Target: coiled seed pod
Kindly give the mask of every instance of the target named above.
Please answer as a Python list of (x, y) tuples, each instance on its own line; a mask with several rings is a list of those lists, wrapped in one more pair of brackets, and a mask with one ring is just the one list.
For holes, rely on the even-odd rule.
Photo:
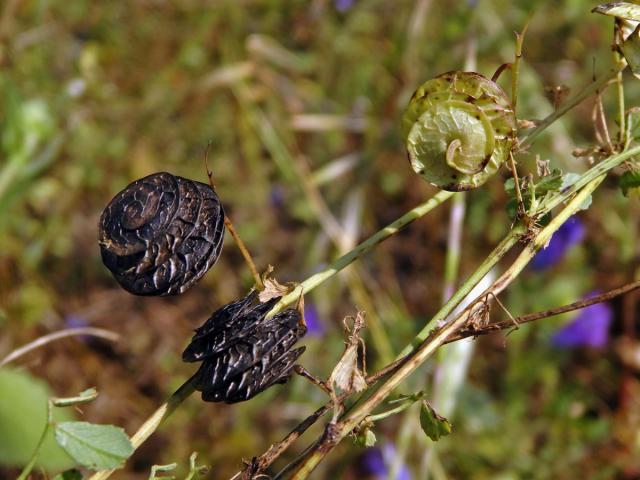
[(257, 292), (252, 292), (245, 297), (220, 308), (197, 330), (191, 342), (183, 353), (183, 360), (187, 362), (203, 361), (197, 373), (196, 389), (202, 392), (202, 397), (204, 401), (234, 403), (247, 400), (277, 383), (285, 383), (290, 377), (295, 361), (305, 351), (304, 347), (292, 349), (293, 345), (306, 334), (306, 327), (301, 321), (301, 315), (296, 309), (287, 309), (269, 319), (265, 317), (280, 297), (274, 298), (264, 303), (259, 303)]
[(224, 236), (224, 211), (216, 194), (209, 185), (161, 172), (147, 176), (132, 183), (114, 197), (102, 213), (99, 224), (99, 241), (103, 262), (124, 289), (135, 295), (172, 295), (184, 292), (200, 279), (216, 261), (222, 247)]
[(495, 173), (508, 156), (516, 137), (516, 119), (509, 98), (497, 84), (475, 72), (448, 72), (424, 83), (414, 94), (404, 114), (402, 122), (403, 133), (413, 170), (441, 189), (452, 191), (470, 190), (481, 185)]

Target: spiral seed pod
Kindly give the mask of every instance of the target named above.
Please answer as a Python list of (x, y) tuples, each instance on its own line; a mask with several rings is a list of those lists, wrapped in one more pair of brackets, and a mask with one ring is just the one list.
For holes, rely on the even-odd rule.
[(169, 174), (164, 171), (147, 176), (132, 183), (114, 197), (102, 213), (99, 224), (99, 241), (103, 262), (124, 289), (135, 295), (171, 295), (183, 293), (199, 280), (217, 260), (223, 243), (225, 229), (223, 208), (215, 192), (208, 185)]
[(244, 298), (229, 304), (216, 311), (202, 327), (198, 328), (190, 344), (183, 353), (183, 360), (187, 362), (203, 361), (197, 373), (196, 389), (202, 392), (202, 397), (204, 401), (234, 403), (247, 400), (276, 383), (285, 383), (290, 377), (295, 361), (305, 351), (304, 347), (292, 349), (294, 345), (306, 332), (306, 327), (301, 321), (301, 314), (296, 309), (287, 309), (267, 320), (266, 315), (280, 298), (274, 298), (264, 303), (259, 303), (256, 292), (252, 292)]
[(448, 72), (424, 83), (414, 94), (404, 114), (402, 122), (403, 133), (413, 170), (441, 189), (452, 191), (470, 190), (481, 185), (495, 173), (508, 156), (516, 137), (516, 118), (509, 98), (497, 84), (475, 72)]

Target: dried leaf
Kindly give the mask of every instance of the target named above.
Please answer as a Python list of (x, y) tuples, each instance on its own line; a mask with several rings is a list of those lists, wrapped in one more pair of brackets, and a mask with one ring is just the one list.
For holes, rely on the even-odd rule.
[(258, 293), (259, 298), (260, 302), (264, 303), (272, 299), (272, 298), (281, 297), (287, 294), (291, 289), (291, 285), (283, 285), (279, 283), (276, 279), (272, 278), (268, 278), (264, 280), (264, 289)]
[(349, 331), (345, 323), (345, 329), (349, 334), (347, 339), (345, 351), (329, 377), (328, 383), (335, 397), (345, 394), (363, 391), (367, 386), (366, 379), (366, 373), (358, 366), (358, 348), (362, 341), (359, 332), (364, 326), (364, 312), (358, 312), (354, 322), (353, 332)]
[(602, 4), (592, 9), (592, 13), (598, 13), (623, 19), (640, 21), (640, 5), (624, 2), (612, 2), (610, 3)]

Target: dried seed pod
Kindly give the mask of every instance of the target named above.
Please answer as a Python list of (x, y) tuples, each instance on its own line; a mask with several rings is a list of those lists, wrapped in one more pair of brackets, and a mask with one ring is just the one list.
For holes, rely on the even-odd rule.
[(135, 295), (171, 295), (183, 293), (201, 278), (216, 261), (222, 247), (224, 235), (224, 211), (216, 194), (209, 185), (161, 172), (147, 176), (132, 183), (114, 197), (102, 213), (99, 224), (99, 241), (103, 262), (124, 289)]
[(402, 122), (403, 133), (412, 167), (415, 171), (437, 187), (451, 191), (460, 191), (472, 189), (481, 185), (495, 173), (508, 156), (516, 137), (516, 118), (509, 98), (497, 84), (475, 72), (448, 72), (424, 83), (414, 94), (404, 114)]
[(252, 292), (244, 298), (229, 304), (216, 311), (203, 326), (197, 329), (192, 341), (183, 354), (183, 360), (189, 362), (202, 361), (196, 386), (205, 401), (233, 403), (247, 400), (276, 383), (284, 383), (289, 379), (295, 362), (306, 348), (291, 349), (294, 345), (306, 332), (306, 328), (302, 322), (300, 313), (294, 309), (287, 309), (267, 320), (266, 315), (280, 298), (275, 298), (263, 303), (259, 303), (257, 293)]

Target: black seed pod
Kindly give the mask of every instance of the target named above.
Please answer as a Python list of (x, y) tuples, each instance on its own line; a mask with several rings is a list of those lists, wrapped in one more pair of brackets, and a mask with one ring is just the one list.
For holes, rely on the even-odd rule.
[(276, 383), (285, 383), (290, 377), (295, 361), (304, 352), (305, 348), (292, 349), (295, 343), (306, 334), (306, 328), (301, 321), (301, 314), (296, 309), (287, 309), (267, 320), (266, 315), (280, 298), (275, 298), (263, 303), (257, 302), (257, 292), (252, 292), (244, 298), (229, 304), (214, 312), (204, 325), (197, 330), (190, 344), (183, 353), (183, 360), (189, 362), (202, 361), (196, 386), (205, 401), (233, 403), (247, 400)]
[(223, 243), (224, 233), (224, 211), (216, 194), (209, 185), (161, 172), (147, 176), (132, 183), (114, 197), (102, 213), (99, 224), (99, 240), (103, 262), (124, 289), (135, 295), (171, 295), (183, 293), (199, 280), (217, 260)]

